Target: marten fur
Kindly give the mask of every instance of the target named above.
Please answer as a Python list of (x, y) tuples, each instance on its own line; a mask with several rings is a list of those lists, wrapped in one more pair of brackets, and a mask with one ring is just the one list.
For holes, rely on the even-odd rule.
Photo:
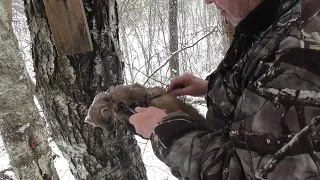
[(201, 121), (205, 119), (197, 110), (190, 105), (184, 102), (172, 95), (166, 92), (165, 89), (159, 87), (151, 88), (146, 88), (141, 85), (136, 83), (132, 85), (111, 87), (106, 92), (102, 92), (96, 95), (89, 109), (86, 117), (85, 122), (89, 123), (96, 127), (100, 127), (111, 131), (113, 130), (116, 122), (119, 121), (123, 123), (129, 130), (135, 134), (137, 134), (135, 130), (133, 125), (129, 123), (129, 117), (134, 114), (133, 110), (138, 106), (147, 107), (152, 106), (156, 107), (160, 109), (165, 109), (168, 113), (177, 111), (181, 111), (187, 114), (196, 120)]

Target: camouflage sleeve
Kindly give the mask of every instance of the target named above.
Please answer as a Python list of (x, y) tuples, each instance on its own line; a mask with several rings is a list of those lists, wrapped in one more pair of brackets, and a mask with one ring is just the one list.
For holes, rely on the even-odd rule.
[(176, 113), (171, 113), (160, 123), (156, 126), (151, 137), (152, 146), (157, 157), (169, 166), (173, 175), (179, 178), (197, 180), (203, 179), (212, 180), (220, 180), (222, 175), (222, 169), (226, 155), (225, 151), (227, 146), (229, 145), (229, 140), (217, 133), (209, 130), (198, 121), (192, 119), (187, 115), (181, 112), (174, 112)]

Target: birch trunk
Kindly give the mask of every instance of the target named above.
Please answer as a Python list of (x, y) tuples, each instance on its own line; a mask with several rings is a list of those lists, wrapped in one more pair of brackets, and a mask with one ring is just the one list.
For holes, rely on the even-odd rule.
[(33, 97), (30, 86), (28, 84), (28, 79), (24, 67), (24, 63), (19, 53), (18, 45), (13, 33), (11, 25), (11, 15), (6, 13), (5, 7), (10, 13), (11, 9), (10, 3), (5, 5), (2, 0), (0, 2), (0, 87), (0, 130), (3, 141), (15, 174), (16, 179), (23, 180), (35, 180), (58, 179), (56, 172), (53, 166), (51, 150), (48, 144), (47, 138), (44, 127), (44, 123), (41, 119), (33, 101)]
[[(170, 47), (170, 54), (172, 54), (177, 51), (178, 51), (178, 11), (177, 0), (169, 0), (169, 31), (170, 43), (169, 41)], [(179, 58), (178, 54), (175, 54), (175, 55), (171, 57), (169, 64), (170, 72), (171, 72), (170, 75), (171, 79), (175, 77), (179, 76), (179, 63), (178, 58)]]
[(118, 124), (114, 132), (108, 132), (98, 128), (94, 128), (84, 122), (87, 111), (94, 97), (98, 92), (107, 90), (112, 85), (117, 85), (122, 83), (122, 74), (123, 64), (118, 58), (117, 54), (119, 52), (118, 21), (117, 9), (115, 0), (83, 0), (84, 7), (94, 48), (94, 51), (84, 54), (78, 54), (71, 56), (58, 57), (50, 32), (42, 0), (24, 0), (32, 42), (32, 51), (37, 84), (36, 90), (49, 125), (54, 140), (68, 162), (72, 173), (76, 179), (92, 179), (139, 180), (146, 179), (146, 171), (141, 159), (141, 155), (140, 150), (135, 139), (122, 125)]

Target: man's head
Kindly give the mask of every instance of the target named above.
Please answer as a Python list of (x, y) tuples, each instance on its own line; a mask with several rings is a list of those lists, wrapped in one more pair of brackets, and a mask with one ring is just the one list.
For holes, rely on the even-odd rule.
[(204, 0), (206, 4), (212, 4), (216, 5), (219, 10), (221, 11), (221, 15), (227, 18), (228, 21), (234, 25), (236, 25), (244, 18), (248, 15), (250, 11), (251, 11), (259, 4), (264, 0)]

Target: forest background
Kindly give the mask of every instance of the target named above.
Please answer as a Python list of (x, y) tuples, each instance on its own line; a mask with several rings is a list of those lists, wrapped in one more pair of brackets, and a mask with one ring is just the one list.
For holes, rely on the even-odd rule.
[[(117, 51), (120, 58), (124, 63), (124, 69), (121, 73), (124, 84), (140, 83), (146, 86), (160, 86), (165, 88), (170, 82), (171, 79), (187, 72), (195, 75), (199, 77), (204, 78), (217, 67), (229, 45), (230, 41), (230, 32), (219, 12), (214, 6), (209, 6), (200, 0), (191, 1), (185, 0), (168, 0), (164, 1), (144, 0), (118, 0), (117, 5), (119, 46), (121, 51)], [(50, 124), (46, 118), (45, 113), (37, 99), (35, 88), (37, 70), (34, 69), (34, 60), (31, 49), (34, 40), (29, 28), (28, 19), (25, 12), (26, 4), (31, 3), (30, 1), (12, 0), (12, 21), (13, 31), (19, 45), (18, 54), (23, 61), (23, 66), (26, 71), (20, 72), (28, 77), (28, 83), (34, 102), (37, 106), (36, 110), (42, 122), (44, 122), (46, 129), (45, 134), (47, 135), (50, 148), (50, 156), (55, 166), (54, 166), (59, 179), (88, 179), (91, 175), (83, 176), (77, 174), (70, 163), (70, 158), (65, 158), (64, 154), (51, 136), (50, 129)], [(170, 173), (169, 169), (154, 156), (149, 142), (136, 137), (139, 146), (148, 179), (155, 180), (175, 179)], [(16, 178), (14, 175), (15, 170), (10, 164), (10, 154), (8, 150), (17, 148), (6, 148), (5, 143), (0, 138), (0, 179)], [(203, 98), (182, 97), (185, 101), (194, 105), (201, 113), (206, 114), (206, 105)], [(19, 132), (29, 127), (27, 122), (26, 124), (19, 124)], [(0, 95), (5, 95), (5, 91), (0, 91)]]

